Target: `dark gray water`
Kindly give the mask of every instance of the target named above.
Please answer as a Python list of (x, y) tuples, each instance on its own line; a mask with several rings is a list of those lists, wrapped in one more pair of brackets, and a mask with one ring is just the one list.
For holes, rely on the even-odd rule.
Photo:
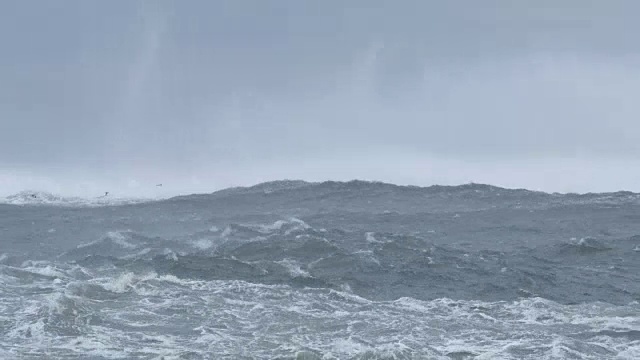
[(14, 204), (0, 205), (0, 358), (149, 359), (640, 359), (640, 195), (624, 192), (607, 194), (559, 195), (475, 185), (421, 188), (362, 182), (334, 183), (275, 182), (251, 187), (145, 203), (106, 206), (104, 201), (83, 203), (51, 197), (10, 198)]

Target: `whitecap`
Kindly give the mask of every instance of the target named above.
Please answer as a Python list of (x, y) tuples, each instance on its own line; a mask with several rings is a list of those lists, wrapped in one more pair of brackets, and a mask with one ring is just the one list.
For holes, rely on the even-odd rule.
[(296, 261), (291, 259), (284, 259), (280, 261), (275, 262), (283, 266), (287, 269), (291, 276), (298, 277), (309, 277), (311, 276), (307, 271), (302, 269), (300, 264)]
[(223, 231), (220, 236), (223, 238), (225, 238), (232, 234), (233, 232), (232, 228), (229, 226), (227, 226)]
[(25, 190), (13, 195), (8, 196), (0, 199), (0, 203), (13, 205), (28, 206), (40, 205), (66, 207), (91, 207), (114, 206), (137, 204), (151, 202), (161, 200), (160, 198), (130, 198), (107, 196), (102, 196), (93, 198), (71, 197), (66, 197), (57, 195), (47, 192)]
[(111, 240), (116, 244), (124, 248), (133, 249), (137, 247), (137, 246), (128, 242), (127, 243), (127, 239), (122, 232), (118, 231), (111, 231), (107, 233), (107, 237)]
[(106, 290), (116, 293), (122, 293), (126, 292), (130, 290), (139, 282), (145, 281), (157, 278), (157, 274), (153, 273), (149, 273), (141, 275), (137, 275), (131, 272), (125, 272), (114, 278), (110, 278), (102, 279), (103, 282), (102, 285)]
[(376, 265), (380, 265), (380, 261), (376, 258), (373, 251), (369, 250), (360, 250), (353, 253), (353, 255), (355, 255), (365, 259), (376, 264)]
[(206, 250), (212, 248), (214, 244), (212, 240), (210, 239), (202, 238), (204, 239), (200, 239), (192, 241), (191, 243), (194, 248), (201, 250)]
[(378, 243), (381, 242), (377, 240), (374, 235), (376, 233), (372, 232), (366, 232), (365, 235), (365, 240), (370, 243)]

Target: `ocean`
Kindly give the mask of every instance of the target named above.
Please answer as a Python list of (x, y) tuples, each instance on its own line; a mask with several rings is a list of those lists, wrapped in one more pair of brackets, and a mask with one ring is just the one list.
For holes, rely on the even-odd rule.
[(555, 194), (477, 184), (454, 186), (413, 187), (363, 181), (311, 183), (300, 181), (277, 181), (254, 186), (152, 201), (99, 199), (69, 199), (42, 193), (22, 193), (5, 199), (0, 206), (0, 359), (640, 359), (640, 195), (628, 192), (593, 194)]

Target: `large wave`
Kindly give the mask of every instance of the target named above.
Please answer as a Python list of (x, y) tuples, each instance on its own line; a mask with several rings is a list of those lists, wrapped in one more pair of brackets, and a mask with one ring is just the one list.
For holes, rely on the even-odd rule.
[(564, 358), (591, 359), (632, 359), (640, 356), (640, 280), (638, 208), (636, 194), (549, 194), (471, 184), (465, 186), (418, 188), (366, 182), (334, 183), (285, 182), (124, 206), (0, 206), (1, 241), (0, 258), (0, 358), (183, 358), (400, 359), (423, 358), (446, 359), (496, 358), (509, 359)]

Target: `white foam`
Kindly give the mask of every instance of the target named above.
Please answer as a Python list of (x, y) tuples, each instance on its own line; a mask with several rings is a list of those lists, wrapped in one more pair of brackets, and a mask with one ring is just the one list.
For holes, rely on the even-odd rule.
[(165, 274), (167, 275), (162, 275), (158, 277), (158, 281), (159, 280), (175, 284), (186, 286), (197, 284), (201, 284), (204, 282), (200, 281), (190, 280), (181, 279), (171, 274)]
[(132, 272), (128, 272), (122, 274), (118, 277), (107, 282), (103, 287), (108, 290), (117, 293), (123, 293), (129, 290), (135, 280), (135, 276)]
[(372, 232), (366, 232), (365, 235), (365, 240), (370, 243), (378, 243), (381, 242), (377, 240), (374, 235), (376, 233)]
[[(71, 338), (58, 336), (47, 330), (41, 319), (30, 319), (22, 324), (20, 336), (10, 332), (7, 339), (0, 339), (0, 345), (7, 343), (22, 344), (18, 354), (36, 356), (44, 354), (49, 343), (52, 349), (69, 349), (78, 357), (132, 358), (136, 357), (176, 359), (190, 351), (197, 357), (215, 352), (220, 357), (238, 357), (248, 354), (262, 358), (277, 358), (292, 354), (314, 354), (323, 359), (366, 358), (413, 358), (448, 359), (458, 354), (468, 354), (476, 359), (553, 358), (610, 358), (589, 353), (590, 349), (609, 352), (617, 359), (636, 359), (639, 352), (640, 343), (621, 338), (602, 336), (580, 341), (565, 335), (571, 323), (539, 322), (530, 324), (521, 321), (520, 311), (528, 308), (588, 317), (597, 314), (608, 316), (607, 312), (619, 313), (622, 308), (604, 304), (591, 309), (594, 304), (571, 306), (542, 301), (491, 302), (439, 299), (428, 301), (406, 298), (391, 302), (356, 301), (348, 294), (322, 289), (295, 289), (285, 286), (270, 286), (237, 281), (184, 281), (168, 275), (151, 279), (188, 286), (191, 291), (172, 286), (158, 287), (159, 292), (128, 306), (112, 305), (108, 301), (100, 304), (102, 314), (109, 317), (108, 325), (92, 324), (84, 335)], [(51, 296), (53, 313), (66, 312), (64, 296)], [(569, 328), (569, 334), (600, 329), (598, 324), (586, 323), (578, 328)], [(28, 305), (23, 309), (30, 314), (38, 314), (43, 304), (33, 307)], [(186, 313), (174, 318), (177, 307)], [(517, 355), (520, 350), (531, 351), (531, 355)], [(630, 313), (638, 309), (635, 305), (624, 309)], [(145, 331), (148, 325), (160, 330)], [(277, 348), (263, 345), (266, 343), (278, 344)], [(137, 294), (148, 294), (137, 290), (140, 286), (134, 285)], [(59, 352), (48, 357), (62, 357)], [(165, 334), (162, 329), (172, 329)]]
[(617, 355), (618, 360), (619, 359), (630, 359), (628, 360), (636, 359), (640, 359), (640, 341), (635, 341), (633, 342), (628, 344), (628, 346), (626, 349), (622, 349)]
[[(46, 338), (46, 335), (44, 318), (38, 318), (35, 322), (19, 321), (17, 325), (6, 334), (7, 338), (19, 340), (25, 345), (24, 342), (28, 342), (28, 344), (39, 343)], [(33, 313), (37, 314), (40, 309), (36, 306), (32, 305), (24, 309), (25, 314)]]
[(63, 278), (68, 277), (64, 273), (55, 267), (51, 265), (47, 265), (43, 267), (31, 266), (22, 267), (24, 268), (20, 269), (31, 273), (54, 278)]
[(200, 239), (192, 241), (192, 246), (200, 250), (206, 250), (212, 248), (214, 244), (212, 240), (210, 239), (202, 238), (204, 239)]
[(41, 191), (30, 191), (26, 190), (0, 199), (0, 203), (25, 206), (32, 205), (41, 205), (67, 207), (89, 207), (112, 206), (135, 204), (157, 201), (159, 199), (143, 198), (125, 198), (108, 196), (104, 196), (92, 198), (70, 197), (64, 197)]
[(279, 230), (285, 225), (287, 224), (287, 222), (282, 220), (279, 220), (269, 225), (261, 225), (257, 226), (257, 229), (262, 232), (267, 233)]
[(92, 333), (86, 336), (74, 337), (60, 337), (59, 341), (65, 341), (56, 345), (61, 349), (67, 349), (76, 354), (81, 354), (86, 358), (102, 358), (121, 359), (130, 357), (129, 351), (126, 347), (120, 346), (116, 346), (119, 342), (115, 339), (120, 339), (125, 337), (122, 332), (114, 329), (94, 325), (92, 328)]
[(301, 220), (296, 218), (290, 218), (289, 221), (291, 224), (295, 224), (295, 226), (289, 229), (285, 232), (285, 235), (288, 235), (296, 231), (301, 231), (310, 229), (312, 228), (308, 224)]
[(300, 264), (297, 261), (289, 259), (286, 259), (276, 262), (277, 263), (284, 266), (289, 272), (291, 276), (298, 277), (310, 277), (310, 275), (307, 271), (302, 269)]
[(370, 348), (360, 343), (354, 341), (350, 338), (345, 339), (341, 339), (334, 341), (331, 347), (333, 351), (341, 354), (345, 354), (351, 357), (361, 353), (363, 353), (370, 349)]
[(163, 252), (163, 256), (164, 254), (167, 259), (170, 259), (174, 261), (178, 261), (178, 258), (176, 253), (172, 250), (168, 248), (165, 248)]
[(106, 233), (106, 238), (95, 240), (90, 242), (77, 245), (76, 248), (79, 249), (85, 248), (91, 246), (96, 245), (106, 240), (109, 240), (118, 245), (124, 248), (129, 249), (134, 249), (138, 246), (127, 241), (127, 237), (124, 234), (131, 231), (127, 230), (128, 231), (110, 231)]
[(85, 248), (90, 246), (95, 245), (101, 242), (103, 240), (101, 239), (97, 240), (96, 240), (86, 243), (82, 243), (77, 245), (76, 248), (79, 249)]
[(227, 226), (223, 231), (220, 236), (224, 238), (225, 238), (232, 234), (233, 231), (230, 226)]
[[(622, 306), (600, 303), (566, 305), (539, 298), (492, 302), (445, 299), (421, 300), (407, 297), (392, 301), (370, 301), (348, 292), (324, 289), (257, 284), (236, 280), (193, 280), (152, 273), (121, 273), (114, 276), (101, 276), (87, 281), (126, 295), (118, 297), (117, 301), (72, 296), (64, 292), (67, 287), (59, 286), (54, 294), (37, 294), (24, 297), (11, 289), (0, 296), (0, 325), (8, 325), (0, 340), (0, 348), (12, 348), (9, 358), (24, 357), (52, 358), (73, 357), (130, 358), (135, 357), (176, 359), (190, 352), (195, 357), (205, 357), (214, 352), (221, 358), (237, 358), (247, 354), (261, 358), (276, 358), (308, 353), (323, 359), (363, 358), (414, 358), (447, 359), (468, 354), (476, 359), (559, 358), (567, 357), (590, 359), (604, 358), (635, 359), (640, 355), (640, 342), (620, 336), (598, 335), (601, 330), (626, 331), (640, 329), (639, 306), (637, 302)], [(69, 319), (82, 327), (80, 336), (60, 336), (55, 327), (58, 321)], [(85, 312), (108, 321), (86, 322)], [(45, 268), (45, 262), (27, 262), (27, 266)], [(280, 262), (295, 269), (299, 264), (290, 260)], [(585, 340), (572, 334), (596, 334)], [(50, 286), (48, 279), (37, 284)]]
[(285, 231), (284, 235), (289, 235), (295, 232), (310, 229), (311, 227), (303, 221), (299, 219), (295, 218), (291, 218), (287, 220), (278, 220), (272, 224), (264, 225), (246, 225), (246, 226), (264, 234), (270, 234), (282, 230), (282, 228), (292, 224), (292, 226)]
[(110, 239), (115, 243), (119, 245), (124, 248), (133, 249), (137, 247), (137, 246), (128, 242), (122, 232), (108, 232), (107, 236)]
[(565, 341), (567, 341), (562, 337), (555, 337), (551, 345), (551, 354), (552, 358), (559, 359), (578, 359), (582, 358), (584, 354), (580, 352), (573, 349), (566, 345)]

